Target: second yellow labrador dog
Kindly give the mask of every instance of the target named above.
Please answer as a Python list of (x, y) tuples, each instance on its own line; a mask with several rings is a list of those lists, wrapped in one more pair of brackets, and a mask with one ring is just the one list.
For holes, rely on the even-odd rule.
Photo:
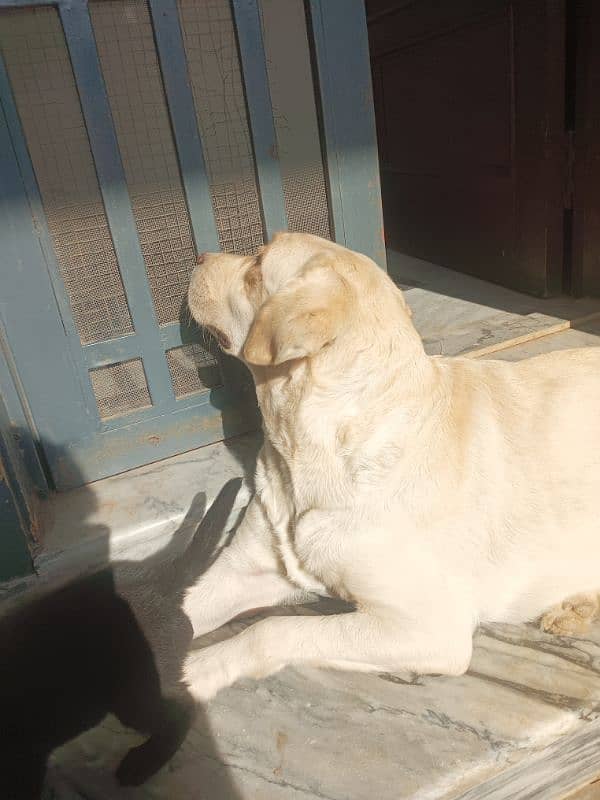
[(543, 626), (554, 631), (573, 631), (594, 614), (600, 581), (600, 348), (558, 352), (515, 363), (426, 356), (400, 289), (368, 258), (325, 240), (305, 234), (280, 234), (256, 256), (205, 255), (193, 274), (188, 300), (194, 318), (213, 332), (224, 350), (246, 362), (252, 372), (264, 421), (265, 441), (257, 463), (256, 490), (237, 535), (202, 579), (188, 592), (184, 607), (198, 636), (248, 609), (303, 600), (312, 593), (342, 597), (356, 605), (353, 612), (333, 616), (275, 617), (260, 621), (233, 638), (189, 655), (184, 674), (195, 697), (204, 701), (239, 678), (265, 676), (291, 663), (361, 670), (461, 674), (470, 666), (473, 630), (480, 621), (524, 621), (544, 613)]

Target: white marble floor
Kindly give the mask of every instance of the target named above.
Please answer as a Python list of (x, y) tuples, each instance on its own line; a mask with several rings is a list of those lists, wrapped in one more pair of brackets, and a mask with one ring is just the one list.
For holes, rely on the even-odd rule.
[[(169, 766), (141, 789), (119, 790), (110, 773), (128, 748), (140, 741), (111, 718), (56, 753), (56, 767), (83, 796), (101, 800), (202, 798), (208, 800), (296, 800), (302, 798), (337, 800), (460, 798), (464, 800), (529, 798), (557, 800), (599, 774), (600, 628), (580, 640), (555, 639), (530, 628), (500, 627), (489, 628), (478, 633), (472, 668), (461, 678), (422, 678), (412, 682), (396, 675), (369, 675), (291, 668), (261, 683), (245, 682), (224, 691), (210, 704)], [(238, 631), (241, 622), (229, 627)]]
[[(143, 788), (119, 790), (111, 776), (112, 769), (137, 738), (111, 718), (63, 748), (54, 756), (56, 774), (81, 796), (95, 800), (125, 800), (129, 798), (172, 800), (435, 800), (559, 800), (600, 774), (600, 625), (596, 625), (588, 636), (575, 639), (548, 636), (532, 626), (493, 626), (478, 632), (472, 667), (463, 678), (421, 678), (413, 681), (402, 675), (370, 675), (290, 668), (261, 683), (243, 682), (221, 693), (203, 712), (173, 761)], [(196, 492), (205, 491), (209, 503), (225, 480), (249, 473), (258, 438), (244, 437), (234, 442), (186, 454), (71, 493), (71, 503), (53, 506), (46, 552), (38, 559), (42, 574), (59, 574), (67, 562), (76, 571), (83, 555), (87, 565), (122, 556), (144, 558), (164, 545), (181, 521)], [(600, 345), (600, 319), (589, 321), (600, 305), (589, 301), (537, 301), (438, 269), (433, 278), (419, 263), (393, 256), (391, 270), (407, 288), (407, 297), (430, 352), (482, 354), (491, 346), (494, 358), (519, 358), (559, 347)], [(77, 518), (86, 522), (77, 550), (68, 532)], [(506, 348), (507, 341), (542, 332), (543, 338)], [(238, 631), (249, 622), (237, 621), (208, 639)], [(242, 489), (238, 506), (248, 497)]]

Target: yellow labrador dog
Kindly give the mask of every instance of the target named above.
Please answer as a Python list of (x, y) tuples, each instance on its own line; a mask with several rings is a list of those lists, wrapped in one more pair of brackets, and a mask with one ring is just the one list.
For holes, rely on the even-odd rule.
[(267, 676), (288, 664), (305, 664), (354, 670), (462, 674), (470, 665), (473, 629), (482, 621), (524, 621), (542, 615), (544, 628), (565, 633), (580, 628), (596, 611), (596, 590), (600, 589), (600, 348), (556, 352), (516, 363), (426, 356), (401, 291), (369, 258), (308, 234), (279, 234), (254, 257), (206, 254), (200, 258), (189, 288), (189, 305), (196, 320), (213, 332), (223, 350), (243, 360), (252, 372), (264, 421), (265, 440), (256, 469), (256, 490), (237, 535), (202, 579), (187, 594), (184, 607), (198, 636), (248, 609), (304, 600), (313, 593), (340, 597), (355, 604), (355, 611), (339, 615), (264, 618), (232, 639), (190, 654), (184, 674), (195, 697), (204, 701), (239, 678)]

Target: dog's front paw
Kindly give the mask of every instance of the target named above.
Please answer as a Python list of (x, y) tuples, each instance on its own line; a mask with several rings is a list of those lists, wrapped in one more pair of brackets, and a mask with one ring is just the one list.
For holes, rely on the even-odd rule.
[(235, 679), (221, 654), (219, 645), (214, 645), (203, 650), (195, 651), (189, 654), (185, 661), (183, 671), (183, 680), (187, 685), (191, 694), (196, 702), (207, 703), (223, 688), (231, 684)]
[(569, 598), (559, 605), (551, 609), (542, 616), (540, 622), (541, 629), (549, 633), (557, 635), (570, 635), (584, 632), (589, 629), (590, 624), (599, 611), (598, 596), (594, 594), (580, 594)]

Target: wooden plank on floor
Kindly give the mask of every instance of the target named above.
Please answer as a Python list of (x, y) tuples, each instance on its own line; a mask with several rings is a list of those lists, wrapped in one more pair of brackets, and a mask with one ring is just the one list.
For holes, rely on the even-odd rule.
[(595, 320), (600, 320), (600, 312), (595, 312), (573, 320), (565, 320), (514, 338), (505, 340), (482, 348), (477, 348), (464, 354), (464, 357), (471, 358), (477, 358), (485, 356), (555, 334), (571, 329), (577, 328), (585, 324)]

